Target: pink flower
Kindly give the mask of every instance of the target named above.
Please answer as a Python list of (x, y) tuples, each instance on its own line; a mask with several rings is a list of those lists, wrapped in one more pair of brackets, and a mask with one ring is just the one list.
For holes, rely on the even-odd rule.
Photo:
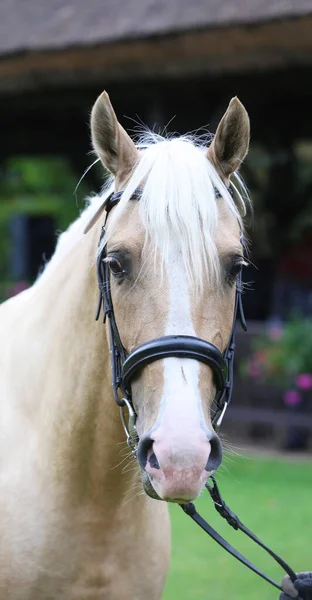
[(259, 366), (256, 361), (251, 361), (249, 364), (249, 369), (248, 367), (249, 375), (253, 378), (258, 378), (261, 374), (261, 370)]
[(312, 374), (306, 373), (302, 373), (297, 376), (296, 380), (296, 384), (299, 389), (303, 390), (307, 390), (312, 389)]
[(268, 335), (271, 340), (274, 341), (278, 341), (282, 338), (283, 334), (283, 329), (280, 325), (276, 324), (269, 327), (268, 331)]
[(302, 399), (300, 392), (296, 390), (287, 390), (284, 394), (284, 403), (288, 406), (295, 406), (301, 403)]

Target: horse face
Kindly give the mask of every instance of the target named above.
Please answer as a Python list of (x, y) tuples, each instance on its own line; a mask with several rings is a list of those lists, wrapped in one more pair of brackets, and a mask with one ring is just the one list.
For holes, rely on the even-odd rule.
[[(203, 292), (199, 296), (188, 281), (182, 257), (178, 251), (170, 252), (162, 270), (157, 268), (157, 254), (150, 241), (145, 243), (145, 233), (139, 219), (139, 207), (132, 203), (119, 221), (118, 225), (108, 244), (108, 256), (111, 272), (111, 291), (118, 330), (127, 353), (131, 352), (138, 346), (150, 340), (167, 335), (190, 335), (210, 341), (222, 351), (226, 348), (232, 326), (235, 295), (235, 277), (242, 262), (242, 253), (237, 222), (220, 201), (220, 222), (216, 236), (216, 243), (220, 265), (220, 280), (218, 286), (211, 286), (205, 278)], [(135, 409), (138, 416), (137, 428), (140, 439), (138, 458), (145, 475), (144, 479), (147, 490), (166, 500), (188, 500), (197, 496), (211, 473), (219, 466), (222, 457), (221, 444), (211, 425), (210, 408), (216, 393), (213, 374), (209, 367), (191, 359), (168, 358), (148, 364), (132, 382), (132, 396)]]
[[(236, 211), (225, 198), (215, 199), (212, 185), (207, 187), (211, 205), (207, 211), (200, 191), (205, 187), (201, 179), (217, 177), (222, 189), (221, 174), (224, 183), (247, 151), (246, 114), (241, 104), (235, 100), (221, 121), (214, 141), (206, 155), (184, 142), (171, 146), (167, 145), (140, 156), (125, 132), (120, 128), (107, 97), (101, 96), (93, 109), (92, 126), (94, 145), (103, 161), (113, 172), (119, 187), (127, 189), (131, 162), (133, 173), (129, 185), (142, 186), (146, 197), (143, 203), (129, 202), (112, 209), (108, 220), (107, 259), (110, 268), (111, 290), (115, 316), (120, 336), (127, 353), (149, 340), (168, 335), (189, 335), (205, 339), (224, 351), (232, 328), (235, 296), (235, 279), (243, 263), (239, 224)], [(221, 443), (211, 425), (210, 408), (216, 392), (213, 374), (209, 367), (189, 358), (168, 358), (152, 362), (139, 372), (132, 382), (132, 399), (137, 415), (137, 429), (139, 437), (138, 458), (142, 471), (145, 491), (150, 495), (167, 501), (186, 502), (198, 496), (210, 474), (218, 468), (222, 459)], [(160, 217), (159, 206), (165, 195), (167, 204), (162, 213), (163, 224), (159, 226)], [(161, 174), (170, 180), (162, 194)], [(196, 177), (196, 156), (199, 164), (198, 181)], [(167, 170), (168, 162), (173, 164), (171, 175)], [(219, 166), (219, 176), (210, 163)], [(200, 214), (195, 225), (194, 213)], [(195, 270), (197, 258), (199, 274)], [(157, 194), (153, 194), (158, 181)], [(184, 206), (187, 201), (194, 206)], [(242, 134), (243, 142), (238, 139)]]

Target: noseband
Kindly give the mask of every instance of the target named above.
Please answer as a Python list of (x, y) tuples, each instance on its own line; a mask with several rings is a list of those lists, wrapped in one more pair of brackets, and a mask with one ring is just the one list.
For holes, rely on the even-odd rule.
[[(199, 361), (209, 366), (213, 371), (216, 388), (216, 393), (212, 423), (215, 428), (219, 428), (222, 422), (226, 410), (231, 400), (233, 385), (233, 369), (235, 350), (235, 330), (237, 317), (239, 317), (243, 330), (247, 330), (242, 303), (242, 286), (241, 273), (237, 278), (232, 330), (229, 339), (228, 344), (223, 354), (216, 346), (207, 341), (194, 336), (178, 335), (169, 335), (149, 341), (137, 347), (128, 356), (125, 350), (120, 337), (115, 317), (110, 288), (110, 274), (108, 262), (104, 259), (108, 256), (106, 243), (99, 252), (97, 260), (97, 274), (99, 289), (99, 297), (96, 320), (98, 320), (103, 306), (104, 324), (108, 317), (110, 354), (111, 358), (112, 386), (115, 400), (121, 410), (121, 417), (129, 445), (135, 454), (137, 442), (137, 435), (135, 427), (136, 415), (131, 393), (131, 383), (133, 379), (147, 364), (167, 357), (187, 358)], [(110, 195), (105, 204), (106, 216), (105, 222), (110, 211), (121, 200), (122, 192), (115, 192)], [(138, 188), (131, 197), (131, 201), (139, 201), (142, 193)], [(101, 248), (105, 233), (105, 224), (102, 229), (99, 244)], [(129, 413), (129, 420), (127, 424), (124, 414), (125, 406)], [(215, 190), (216, 196), (220, 196), (219, 192)]]

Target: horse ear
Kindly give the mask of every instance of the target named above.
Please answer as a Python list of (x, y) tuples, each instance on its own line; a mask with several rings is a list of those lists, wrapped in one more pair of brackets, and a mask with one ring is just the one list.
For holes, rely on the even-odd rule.
[(91, 126), (92, 144), (97, 154), (106, 168), (121, 182), (127, 179), (139, 160), (139, 154), (132, 140), (123, 128), (119, 123), (110, 101), (108, 94), (104, 91), (98, 98), (93, 107), (91, 115)]
[(239, 168), (248, 151), (250, 132), (250, 123), (248, 114), (242, 103), (235, 96), (230, 102), (228, 107), (218, 126), (215, 136), (207, 152), (208, 158), (214, 165), (222, 179), (227, 181), (230, 175)]

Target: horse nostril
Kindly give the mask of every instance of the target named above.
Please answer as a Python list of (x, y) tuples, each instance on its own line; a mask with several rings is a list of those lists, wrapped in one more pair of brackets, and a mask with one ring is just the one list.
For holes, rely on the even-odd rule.
[(160, 469), (160, 467), (156, 456), (154, 452), (152, 452), (152, 453), (148, 459), (148, 461), (150, 465), (151, 468), (156, 469)]
[(218, 436), (217, 435), (213, 435), (213, 436), (210, 440), (211, 451), (206, 465), (205, 470), (209, 472), (217, 470), (217, 469), (220, 465), (222, 461), (222, 447), (221, 442)]
[(153, 468), (159, 468), (158, 462), (156, 457), (152, 449), (154, 440), (148, 436), (143, 436), (140, 441), (138, 447), (137, 455), (138, 461), (142, 469), (146, 469), (147, 460), (152, 468), (152, 463), (156, 461), (158, 467), (154, 466)]

